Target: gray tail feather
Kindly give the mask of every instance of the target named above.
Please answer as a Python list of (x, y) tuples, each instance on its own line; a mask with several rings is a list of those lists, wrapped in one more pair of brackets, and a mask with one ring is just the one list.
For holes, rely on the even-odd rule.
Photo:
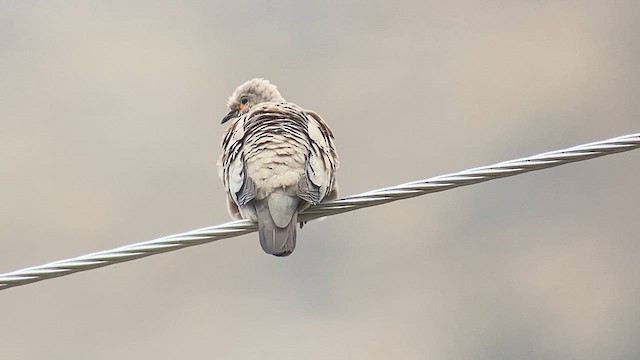
[(286, 227), (281, 228), (276, 225), (270, 215), (268, 206), (260, 206), (258, 205), (256, 210), (258, 219), (259, 233), (260, 244), (265, 252), (272, 255), (282, 257), (290, 255), (294, 251), (296, 244), (296, 235), (297, 213), (294, 213), (292, 219)]

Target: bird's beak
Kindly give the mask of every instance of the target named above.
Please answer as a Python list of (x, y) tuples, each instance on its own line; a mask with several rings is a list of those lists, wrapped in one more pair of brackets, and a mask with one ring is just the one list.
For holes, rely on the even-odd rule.
[(221, 124), (223, 124), (233, 118), (238, 116), (239, 110), (235, 109), (231, 109), (223, 118), (221, 122)]

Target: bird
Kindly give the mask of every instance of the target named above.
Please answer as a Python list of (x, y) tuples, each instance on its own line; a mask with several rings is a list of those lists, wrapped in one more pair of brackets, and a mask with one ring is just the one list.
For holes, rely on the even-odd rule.
[(217, 162), (218, 172), (227, 193), (227, 209), (233, 219), (249, 219), (258, 223), (259, 240), (262, 248), (266, 253), (281, 257), (290, 255), (296, 247), (298, 213), (310, 206), (320, 202), (337, 198), (338, 190), (336, 175), (339, 163), (332, 130), (316, 112), (305, 109), (284, 99), (275, 85), (262, 78), (254, 78), (237, 87), (226, 103), (230, 111), (222, 119), (222, 124), (230, 122), (221, 141), (222, 153)]

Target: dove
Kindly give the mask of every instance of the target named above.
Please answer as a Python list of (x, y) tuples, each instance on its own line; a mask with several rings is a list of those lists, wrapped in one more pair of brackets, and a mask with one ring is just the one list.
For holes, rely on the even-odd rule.
[(266, 253), (281, 257), (290, 255), (296, 247), (298, 214), (305, 209), (322, 201), (337, 198), (338, 190), (336, 176), (339, 160), (334, 143), (334, 135), (327, 123), (315, 112), (301, 107), (284, 99), (275, 85), (262, 78), (255, 78), (240, 85), (229, 98), (227, 104), (229, 111), (222, 119), (222, 123), (229, 123), (221, 143), (222, 153), (217, 163), (219, 175), (227, 192), (227, 205), (230, 216), (234, 219), (249, 219), (258, 223), (259, 240), (262, 248)]

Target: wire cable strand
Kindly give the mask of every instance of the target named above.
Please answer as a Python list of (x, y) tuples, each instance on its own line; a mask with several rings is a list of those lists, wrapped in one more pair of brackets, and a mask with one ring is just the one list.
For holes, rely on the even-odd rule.
[[(334, 215), (367, 207), (380, 205), (395, 201), (501, 178), (612, 154), (640, 148), (640, 133), (636, 133), (596, 142), (581, 145), (522, 158), (407, 183), (350, 196), (312, 206), (299, 215), (299, 221), (307, 221), (326, 216)], [(129, 245), (27, 268), (0, 275), (0, 290), (110, 265), (219, 240), (238, 236), (256, 231), (258, 225), (248, 220), (239, 220)]]

